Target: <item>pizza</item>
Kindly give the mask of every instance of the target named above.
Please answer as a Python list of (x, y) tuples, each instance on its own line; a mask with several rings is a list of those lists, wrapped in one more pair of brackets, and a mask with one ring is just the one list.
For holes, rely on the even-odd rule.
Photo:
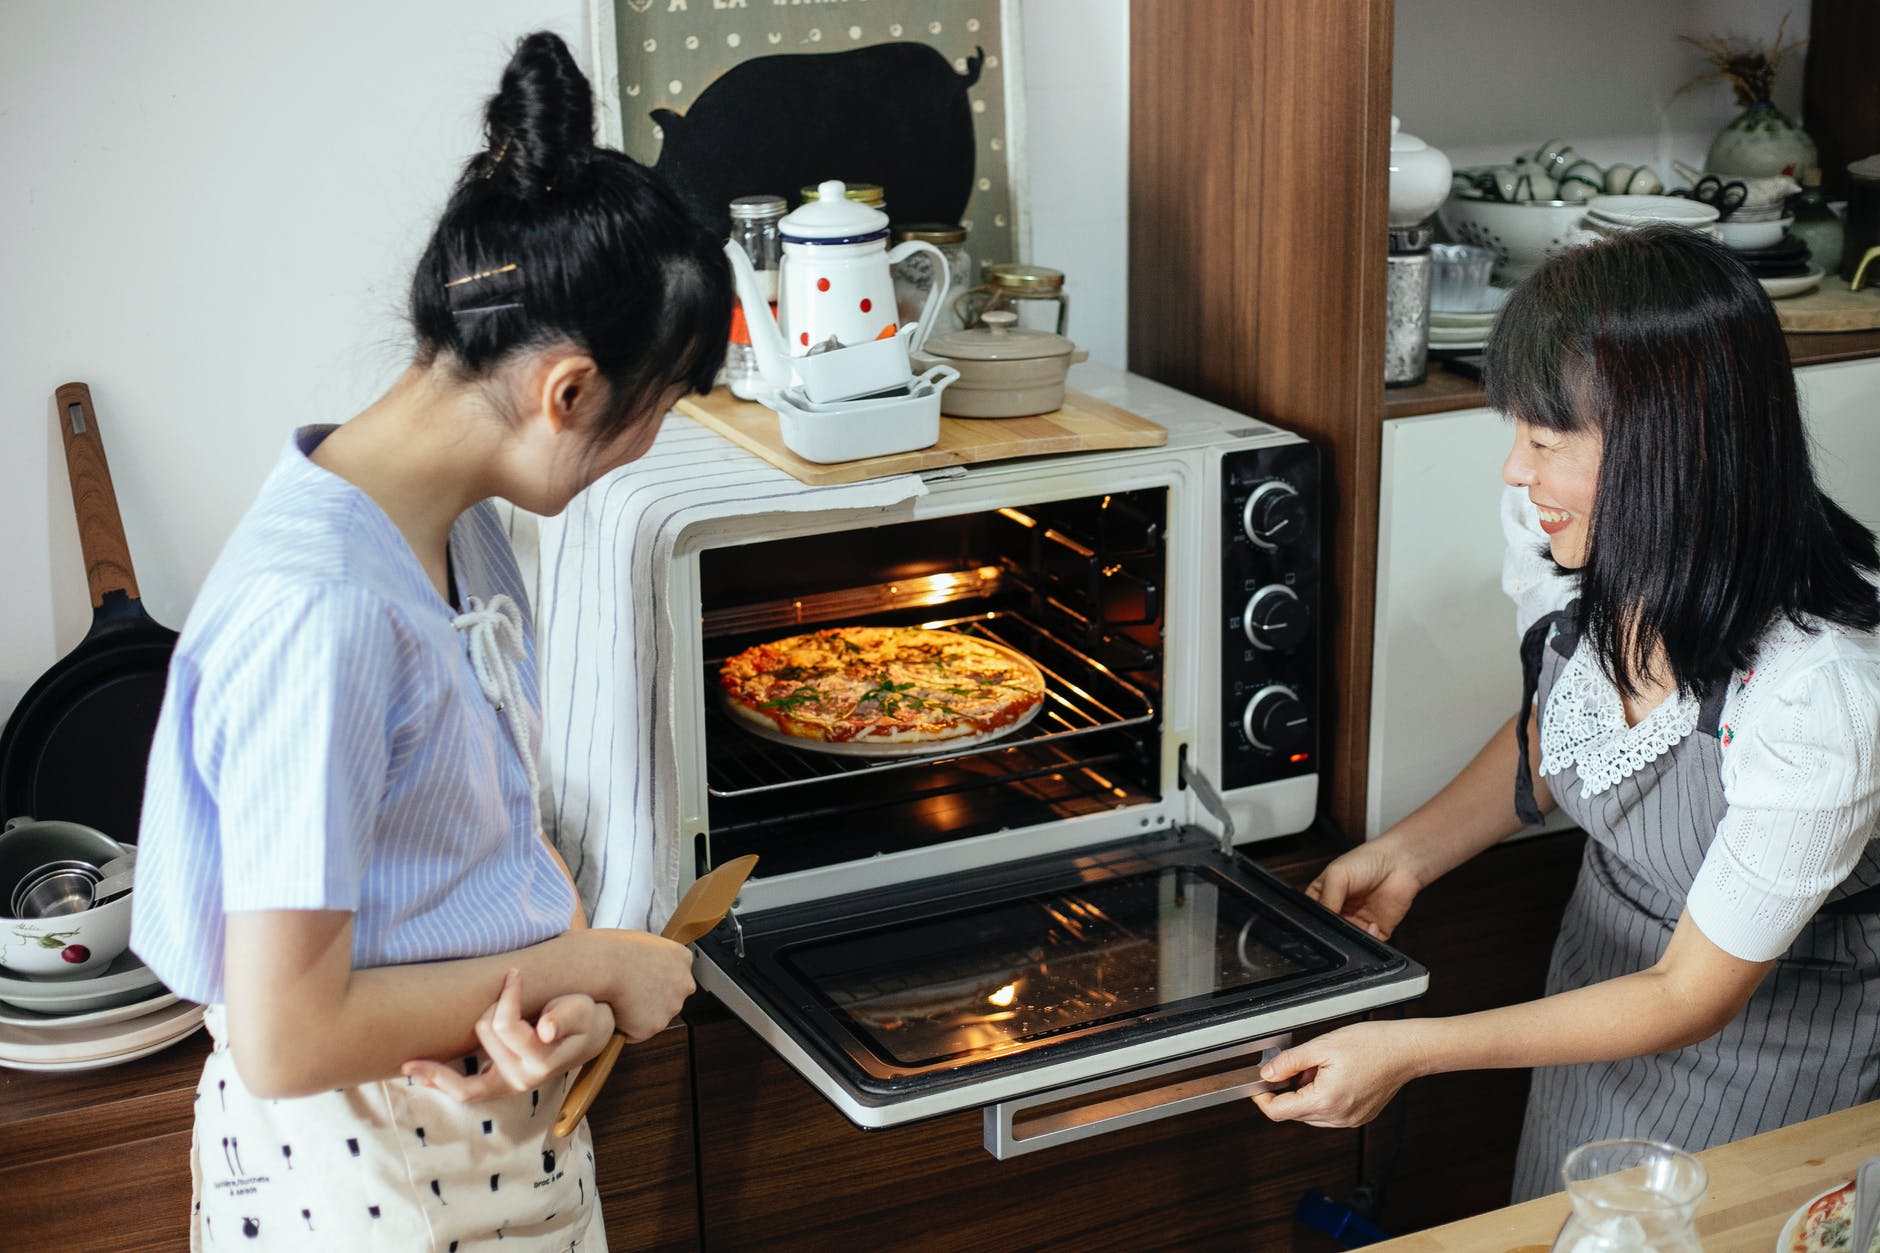
[(1851, 1181), (1846, 1185), (1823, 1194), (1812, 1202), (1794, 1224), (1789, 1253), (1852, 1253), (1853, 1227), (1856, 1208), (1856, 1185)]
[(754, 646), (727, 659), (720, 670), (720, 686), (730, 713), (761, 733), (836, 751), (874, 747), (890, 753), (990, 738), (1016, 728), (1036, 714), (1044, 699), (1045, 681), (1037, 666), (1024, 656), (993, 641), (956, 632), (913, 627), (854, 627), (824, 629)]

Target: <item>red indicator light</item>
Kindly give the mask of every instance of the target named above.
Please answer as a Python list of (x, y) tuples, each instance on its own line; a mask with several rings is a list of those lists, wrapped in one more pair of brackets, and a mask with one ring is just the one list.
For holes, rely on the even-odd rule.
[(1309, 759), (1309, 754), (1302, 752), (1291, 754), (1289, 761), (1290, 764), (1298, 764), (1304, 762)]

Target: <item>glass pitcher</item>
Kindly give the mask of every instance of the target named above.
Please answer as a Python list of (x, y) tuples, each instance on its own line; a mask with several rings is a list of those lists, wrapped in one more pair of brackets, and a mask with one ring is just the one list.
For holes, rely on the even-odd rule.
[(1553, 1253), (1700, 1253), (1701, 1247), (1694, 1230), (1694, 1216), (1707, 1188), (1707, 1171), (1696, 1158), (1669, 1144), (1643, 1139), (1614, 1139), (1590, 1142), (1571, 1151), (1560, 1170), (1573, 1208), (1552, 1247)]

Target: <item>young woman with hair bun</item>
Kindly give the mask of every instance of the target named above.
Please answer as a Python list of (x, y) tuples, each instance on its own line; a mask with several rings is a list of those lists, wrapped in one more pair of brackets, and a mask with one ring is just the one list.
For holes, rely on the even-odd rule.
[(594, 144), (590, 86), (559, 37), (538, 33), (521, 40), (486, 111), (487, 146), (467, 163), (417, 266), (409, 295), (416, 358), (385, 394), (343, 425), (298, 429), (206, 580), (177, 647), (148, 771), (132, 948), (179, 995), (206, 1004), (214, 1041), (196, 1103), (194, 1247), (350, 1249), (605, 1249), (587, 1126), (562, 1141), (549, 1133), (573, 1073), (618, 1031), (637, 1041), (664, 1029), (693, 988), (687, 950), (649, 933), (587, 928), (570, 875), (542, 832), (536, 762), (540, 723), (529, 601), (491, 498), (550, 515), (600, 475), (643, 454), (678, 396), (709, 388), (727, 343), (732, 287), (720, 246), (645, 167)]
[(1366, 1023), (1328, 1033), (1276, 1057), (1266, 1077), (1299, 1086), (1255, 1098), (1271, 1117), (1342, 1127), (1369, 1121), (1409, 1078), (1475, 1068), (1535, 1067), (1513, 1187), (1516, 1201), (1559, 1190), (1561, 1159), (1581, 1142), (1642, 1136), (1697, 1150), (1880, 1098), (1880, 610), (1874, 537), (1817, 487), (1785, 341), (1766, 294), (1732, 254), (1695, 232), (1665, 226), (1631, 232), (1554, 258), (1511, 294), (1486, 350), (1488, 402), (1513, 420), (1514, 446), (1502, 469), (1527, 522), (1510, 530), (1510, 587), (1558, 586), (1558, 603), (1528, 629), (1520, 652), (1526, 690), (1519, 711), (1437, 797), (1379, 837), (1335, 860), (1309, 890), (1325, 906), (1387, 938), (1428, 883), (1558, 806), (1589, 836), (1541, 1000), (1453, 1018)]

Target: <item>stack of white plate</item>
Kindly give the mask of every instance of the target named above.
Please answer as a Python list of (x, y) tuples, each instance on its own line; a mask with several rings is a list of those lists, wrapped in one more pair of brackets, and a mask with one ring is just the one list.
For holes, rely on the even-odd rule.
[(0, 1067), (33, 1071), (89, 1070), (110, 1066), (151, 1054), (190, 1035), (201, 1026), (204, 1007), (180, 1000), (133, 954), (127, 951), (96, 975), (78, 979), (54, 979), (26, 976), (0, 970)]
[(1595, 197), (1587, 202), (1584, 223), (1587, 229), (1599, 234), (1610, 234), (1654, 223), (1678, 225), (1718, 239), (1720, 234), (1716, 225), (1720, 216), (1719, 210), (1711, 204), (1672, 195), (1608, 195)]
[(1432, 352), (1474, 351), (1484, 347), (1489, 333), (1507, 295), (1506, 289), (1490, 287), (1484, 290), (1480, 308), (1466, 310), (1448, 309), (1432, 304), (1429, 327), (1429, 346)]

